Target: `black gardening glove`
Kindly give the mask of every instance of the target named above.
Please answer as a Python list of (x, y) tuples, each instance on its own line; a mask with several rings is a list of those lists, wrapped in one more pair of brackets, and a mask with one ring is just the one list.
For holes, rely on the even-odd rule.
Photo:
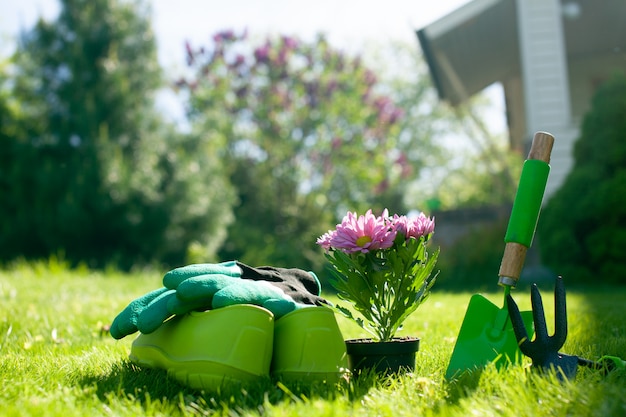
[(317, 277), (313, 272), (309, 272), (296, 268), (282, 268), (270, 266), (252, 267), (237, 261), (236, 263), (242, 271), (241, 278), (259, 281), (267, 281), (279, 288), (287, 295), (294, 299), (297, 303), (313, 305), (330, 305), (328, 301), (321, 297), (321, 286)]

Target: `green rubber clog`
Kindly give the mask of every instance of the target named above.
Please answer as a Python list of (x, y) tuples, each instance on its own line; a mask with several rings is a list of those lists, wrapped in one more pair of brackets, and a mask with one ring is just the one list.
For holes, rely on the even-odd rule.
[(271, 372), (274, 377), (286, 381), (324, 381), (330, 383), (338, 382), (347, 373), (349, 368), (344, 339), (339, 328), (332, 310), (325, 307), (307, 307), (289, 313), (275, 322), (274, 341), (274, 349)]
[(151, 334), (140, 334), (133, 343), (129, 357), (132, 362), (143, 367), (166, 369), (169, 375), (181, 383), (196, 389), (215, 390), (225, 383), (237, 383), (257, 381), (263, 378), (269, 378), (274, 332), (274, 316), (270, 311), (262, 307), (246, 304), (240, 304), (202, 312), (193, 312), (172, 318)]

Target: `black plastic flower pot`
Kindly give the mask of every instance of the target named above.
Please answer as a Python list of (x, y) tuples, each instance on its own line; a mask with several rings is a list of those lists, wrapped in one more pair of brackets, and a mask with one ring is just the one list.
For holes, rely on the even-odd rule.
[(346, 340), (346, 348), (350, 367), (353, 373), (357, 375), (366, 372), (373, 372), (381, 374), (397, 374), (403, 372), (411, 372), (415, 370), (416, 353), (419, 349), (419, 345), (420, 339), (415, 337), (399, 337), (385, 342), (378, 342), (371, 339), (352, 339)]

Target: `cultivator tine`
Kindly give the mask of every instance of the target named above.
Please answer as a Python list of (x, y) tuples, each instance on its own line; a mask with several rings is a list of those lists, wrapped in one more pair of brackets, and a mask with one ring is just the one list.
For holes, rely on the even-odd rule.
[(530, 340), (529, 340), (527, 331), (524, 325), (521, 314), (517, 305), (509, 293), (507, 296), (507, 305), (512, 326), (521, 351), (525, 356), (530, 356), (528, 349), (531, 344)]
[(552, 344), (551, 349), (558, 350), (563, 346), (566, 340), (568, 332), (567, 312), (566, 303), (566, 295), (562, 277), (559, 276), (555, 283), (555, 295), (554, 293), (555, 301), (555, 333), (551, 338)]
[(560, 277), (556, 279), (554, 295), (555, 299), (555, 331), (552, 336), (548, 336), (542, 299), (536, 284), (533, 284), (531, 288), (531, 300), (534, 322), (536, 338), (532, 345), (534, 349), (550, 351), (557, 351), (564, 345), (567, 335), (567, 319), (565, 293), (562, 278)]

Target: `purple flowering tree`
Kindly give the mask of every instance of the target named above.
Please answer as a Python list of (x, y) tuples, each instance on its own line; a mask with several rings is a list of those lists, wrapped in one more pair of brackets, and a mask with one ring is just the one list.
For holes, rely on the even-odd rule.
[(222, 159), (227, 162), (230, 177), (239, 194), (239, 204), (235, 208), (236, 220), (230, 229), (228, 241), (220, 255), (225, 258), (237, 258), (252, 262), (313, 266), (319, 258), (310, 245), (320, 227), (326, 228), (346, 208), (363, 209), (376, 206), (377, 198), (414, 174), (409, 158), (397, 146), (403, 113), (390, 97), (379, 92), (376, 75), (362, 64), (360, 57), (351, 57), (331, 47), (322, 36), (310, 43), (284, 36), (253, 42), (243, 33), (223, 31), (214, 35), (208, 46), (186, 46), (189, 76), (178, 81), (177, 86), (188, 98), (188, 115), (195, 130), (205, 135), (206, 140), (220, 145)]

